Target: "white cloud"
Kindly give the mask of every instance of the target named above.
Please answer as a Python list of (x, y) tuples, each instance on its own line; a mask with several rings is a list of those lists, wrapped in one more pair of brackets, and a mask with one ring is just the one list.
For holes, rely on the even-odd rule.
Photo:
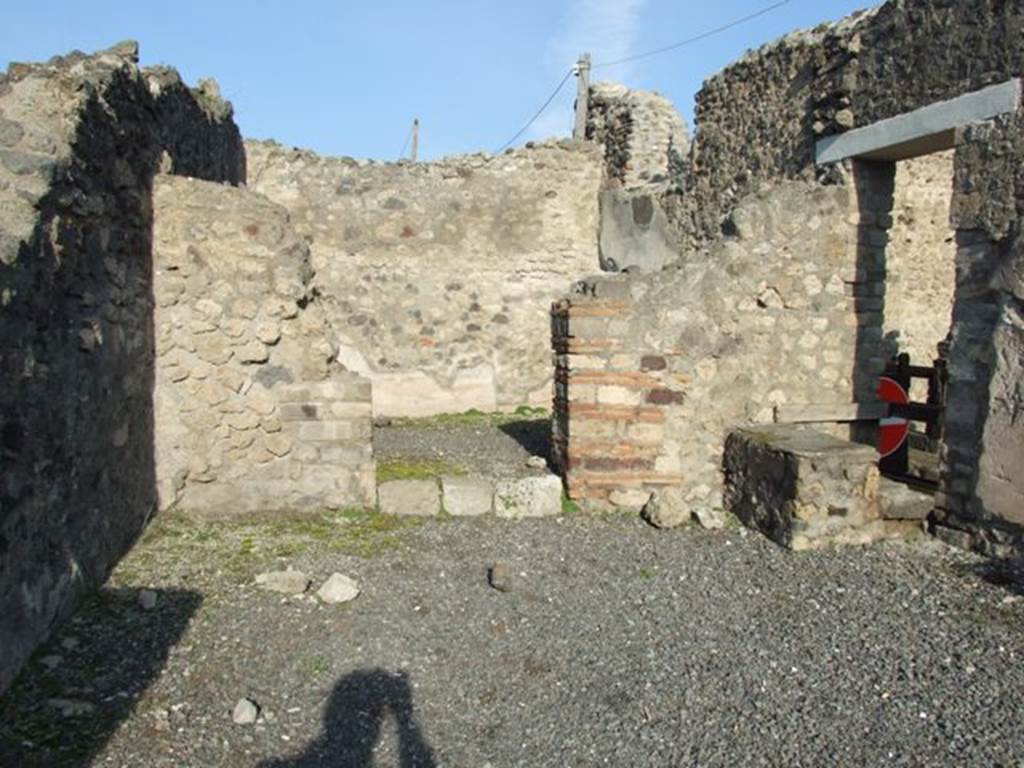
[[(554, 79), (575, 63), (581, 53), (588, 52), (594, 64), (626, 58), (633, 53), (642, 20), (642, 13), (646, 0), (571, 0), (565, 29), (551, 39), (548, 45), (548, 67)], [(557, 98), (527, 132), (530, 138), (544, 138), (554, 135), (565, 136), (571, 133), (573, 121), (572, 107), (576, 92), (576, 78), (570, 78)], [(591, 77), (592, 82), (599, 80), (628, 81), (633, 71), (631, 63), (596, 70)]]

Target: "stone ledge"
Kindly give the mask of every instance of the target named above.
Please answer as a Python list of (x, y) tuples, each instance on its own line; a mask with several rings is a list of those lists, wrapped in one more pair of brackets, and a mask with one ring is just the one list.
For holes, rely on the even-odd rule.
[[(814, 549), (831, 544), (858, 542), (878, 537), (867, 526), (879, 519), (879, 475), (876, 452), (872, 447), (844, 441), (814, 430), (792, 425), (764, 425), (735, 431), (727, 438), (724, 458), (725, 476), (725, 507), (749, 527), (759, 530), (780, 545), (796, 550)], [(853, 529), (866, 529), (859, 534)]]

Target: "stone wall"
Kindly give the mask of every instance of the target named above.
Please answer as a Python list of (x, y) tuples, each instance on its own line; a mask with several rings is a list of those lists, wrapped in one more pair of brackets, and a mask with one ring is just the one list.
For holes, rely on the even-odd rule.
[(526, 403), (549, 404), (551, 379), (548, 307), (577, 277), (597, 269), (598, 195), (602, 170), (599, 150), (591, 144), (546, 143), (498, 156), (473, 155), (427, 164), (385, 164), (319, 156), (269, 143), (248, 142), (249, 185), (288, 209), (297, 230), (309, 240), (316, 274), (312, 283), (339, 341), (341, 363), (373, 381), (375, 414), (384, 415), (421, 415), (474, 408), (490, 411)]
[(175, 69), (161, 66), (146, 69), (143, 73), (155, 103), (160, 142), (166, 153), (162, 161), (162, 170), (177, 175), (233, 184), (245, 183), (246, 177), (246, 158), (240, 132), (233, 120), (233, 109), (231, 104), (220, 97), (219, 87), (214, 79), (201, 80), (197, 88), (188, 88)]
[(695, 119), (699, 127), (692, 146), (688, 186), (675, 212), (680, 226), (696, 240), (716, 236), (725, 215), (737, 200), (778, 179), (814, 179), (819, 173), (814, 164), (814, 144), (818, 138), (875, 122), (1024, 73), (1024, 46), (1019, 45), (1024, 27), (1024, 6), (999, 0), (908, 0), (891, 2), (832, 24), (794, 33), (749, 53), (707, 81), (697, 96)]
[[(707, 81), (697, 100), (697, 132), (680, 190), (667, 192), (661, 202), (684, 243), (683, 282), (661, 274), (657, 285), (637, 307), (626, 338), (644, 352), (680, 348), (676, 365), (712, 372), (692, 379), (722, 385), (714, 398), (685, 394), (683, 407), (665, 423), (681, 425), (687, 462), (703, 452), (708, 461), (684, 466), (684, 483), (695, 501), (713, 503), (723, 425), (763, 419), (763, 400), (812, 396), (814, 391), (864, 400), (872, 396), (881, 362), (894, 347), (885, 337), (898, 329), (923, 357), (942, 331), (949, 267), (932, 264), (925, 279), (911, 280), (908, 272), (927, 260), (926, 251), (948, 246), (939, 225), (907, 236), (906, 208), (892, 205), (901, 196), (894, 162), (860, 159), (818, 167), (813, 160), (818, 139), (892, 117), (1024, 74), (1024, 7), (999, 0), (901, 0), (814, 30), (795, 33), (749, 54)], [(934, 525), (947, 540), (1002, 555), (1024, 550), (1021, 514), (1024, 478), (1009, 467), (1021, 465), (1022, 426), (1019, 239), (1024, 203), (1024, 158), (1020, 114), (958, 129), (955, 133), (954, 181), (949, 205), (956, 244), (947, 412)], [(764, 280), (786, 248), (804, 248), (803, 269), (823, 269), (826, 297), (845, 295), (856, 311), (813, 298), (821, 275), (802, 274), (804, 311), (760, 318), (772, 331), (762, 338), (760, 351), (747, 346), (757, 335), (757, 325), (731, 339), (737, 320), (718, 316), (706, 308), (750, 301), (749, 279)], [(735, 261), (737, 231), (742, 235), (744, 212), (753, 206), (747, 231), (793, 230), (782, 239), (769, 235), (762, 261)], [(811, 213), (832, 189), (852, 197), (823, 218)], [(926, 218), (939, 223), (945, 202), (929, 191)], [(694, 318), (690, 346), (678, 344), (681, 327), (673, 316)], [(838, 215), (850, 229), (804, 231), (819, 218), (832, 228)], [(808, 185), (806, 204), (792, 199), (793, 181)], [(709, 355), (708, 346), (724, 336), (732, 346)], [(770, 292), (752, 299), (757, 307), (780, 301)], [(715, 277), (694, 273), (696, 263), (706, 259)], [(914, 189), (926, 173), (899, 175)], [(775, 390), (763, 386), (776, 379), (786, 383)], [(780, 274), (800, 275), (795, 264)], [(686, 414), (688, 402), (700, 407)]]
[(690, 146), (686, 123), (671, 102), (656, 92), (633, 90), (615, 83), (596, 83), (590, 87), (587, 114), (586, 137), (602, 146), (604, 151), (606, 180), (613, 186), (628, 188), (650, 184), (664, 183), (680, 178)]
[(950, 223), (953, 174), (953, 151), (947, 151), (897, 162), (894, 184), (894, 198), (886, 257), (884, 334), (891, 342), (891, 352), (908, 352), (916, 364), (929, 365), (937, 355), (937, 345), (948, 336), (952, 319), (956, 248), (955, 233)]
[[(0, 78), (0, 453), (0, 650), (0, 691), (8, 684), (37, 642), (72, 609), (77, 595), (100, 584), (143, 527), (156, 505), (153, 407), (152, 178), (163, 153), (177, 166), (202, 170), (211, 154), (191, 155), (192, 141), (164, 147), (157, 105), (137, 65), (137, 46), (124, 44), (93, 57), (77, 53), (39, 65), (13, 64)], [(215, 117), (196, 125), (180, 122), (178, 130), (206, 133)], [(227, 162), (205, 170), (212, 179)]]
[(1024, 552), (1024, 430), (1021, 417), (1024, 410), (1024, 235), (1024, 114), (1013, 115), (961, 130), (955, 161), (952, 223), (957, 229), (956, 282), (950, 364), (949, 404), (946, 415), (941, 490), (936, 499), (937, 516), (952, 541), (1000, 556)]
[[(860, 330), (880, 318), (876, 299), (864, 296), (863, 286), (872, 278), (858, 265), (862, 260), (856, 187), (852, 180), (845, 186), (824, 187), (792, 182), (744, 201), (728, 219), (730, 235), (657, 274), (587, 279), (588, 289), (556, 308), (555, 343), (560, 375), (557, 381), (555, 441), (570, 493), (578, 499), (638, 508), (650, 493), (668, 485), (681, 488), (683, 501), (693, 509), (721, 507), (722, 453), (726, 435), (734, 426), (773, 422), (777, 407), (852, 401), (855, 366), (880, 373), (881, 358), (858, 361)], [(619, 302), (614, 307), (601, 300), (608, 293)]]
[(670, 102), (658, 93), (628, 89), (618, 84), (599, 83), (591, 86), (588, 103), (586, 137), (602, 146), (605, 160), (604, 184), (600, 199), (600, 224), (599, 247), (601, 269), (612, 272), (628, 268), (656, 271), (678, 258), (682, 242), (674, 222), (665, 212), (663, 201), (668, 191), (683, 183), (690, 143), (685, 122)]
[(156, 350), (156, 470), (161, 510), (176, 504), (190, 512), (223, 516), (258, 510), (374, 506), (375, 483), (371, 446), (371, 402), (369, 382), (332, 362), (337, 350), (310, 282), (313, 276), (308, 247), (292, 230), (285, 210), (255, 192), (184, 178), (160, 175), (154, 186), (154, 273)]

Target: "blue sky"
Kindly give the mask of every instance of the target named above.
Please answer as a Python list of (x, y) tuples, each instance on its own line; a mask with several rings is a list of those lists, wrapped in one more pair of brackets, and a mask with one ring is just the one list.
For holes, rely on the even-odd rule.
[[(130, 37), (140, 42), (142, 64), (172, 64), (189, 83), (213, 75), (234, 105), (243, 134), (309, 148), (325, 154), (397, 159), (415, 116), (421, 121), (420, 158), (430, 159), (449, 154), (498, 149), (527, 122), (582, 51), (589, 51), (597, 64), (672, 44), (772, 5), (772, 0), (527, 0), (520, 2), (485, 0), (352, 0), (275, 2), (256, 0), (149, 2), (10, 0), (0, 27), (0, 68), (12, 61), (37, 61), (75, 49), (93, 51)], [(593, 80), (615, 80), (633, 87), (657, 90), (671, 99), (692, 126), (693, 98), (703, 80), (743, 53), (792, 30), (836, 19), (871, 4), (870, 0), (792, 0), (757, 19), (690, 46), (625, 65), (596, 69)], [(517, 142), (569, 133), (576, 79), (571, 79), (551, 107)]]

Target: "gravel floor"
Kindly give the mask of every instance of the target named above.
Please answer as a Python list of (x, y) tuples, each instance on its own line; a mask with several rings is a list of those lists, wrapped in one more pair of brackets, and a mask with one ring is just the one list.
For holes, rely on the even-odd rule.
[(437, 460), (449, 463), (473, 475), (492, 479), (517, 477), (543, 473), (548, 470), (527, 468), (526, 461), (531, 456), (549, 457), (551, 427), (549, 418), (484, 417), (479, 419), (471, 419), (464, 423), (454, 422), (416, 422), (375, 428), (373, 440), (376, 461), (416, 459)]
[[(572, 516), (540, 520), (456, 519), (406, 523), (358, 540), (360, 547), (335, 546), (365, 521), (236, 527), (173, 521), (134, 550), (104, 589), (41, 652), (0, 704), (0, 764), (7, 766), (590, 766), (1016, 766), (1024, 764), (1024, 604), (1015, 585), (982, 561), (931, 542), (817, 553), (792, 554), (743, 529), (655, 531), (634, 518)], [(335, 607), (269, 593), (251, 583), (255, 571), (287, 564), (305, 570), (318, 584), (335, 570), (358, 578), (364, 591), (353, 603)], [(240, 697), (252, 697), (263, 710), (259, 723), (234, 725), (231, 710)], [(486, 570), (498, 561), (511, 567), (511, 590), (500, 592), (489, 585)], [(136, 598), (141, 587), (157, 590), (157, 607), (143, 611)], [(53, 698), (83, 703), (93, 711), (75, 716)]]

